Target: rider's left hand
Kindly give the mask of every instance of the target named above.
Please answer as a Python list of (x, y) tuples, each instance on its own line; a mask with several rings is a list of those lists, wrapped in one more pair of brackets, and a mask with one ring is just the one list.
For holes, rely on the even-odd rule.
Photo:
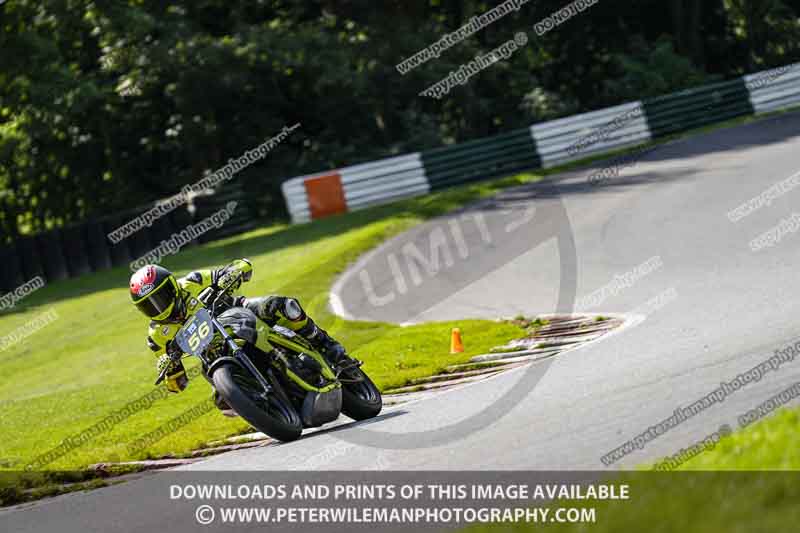
[(165, 380), (165, 384), (168, 391), (174, 393), (178, 393), (184, 390), (188, 384), (188, 378), (186, 375), (184, 366), (180, 360), (175, 361), (167, 354), (162, 354), (157, 361), (157, 372), (160, 374), (165, 368), (168, 369)]

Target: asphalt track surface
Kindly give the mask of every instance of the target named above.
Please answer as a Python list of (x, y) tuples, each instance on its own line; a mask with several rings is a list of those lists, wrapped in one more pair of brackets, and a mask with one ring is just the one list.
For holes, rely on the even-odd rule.
[[(800, 360), (786, 364), (663, 434), (608, 468), (600, 457), (626, 441), (761, 362), (800, 336), (800, 278), (798, 270), (800, 235), (789, 233), (772, 248), (753, 253), (747, 243), (792, 214), (800, 189), (789, 192), (734, 224), (725, 214), (800, 170), (800, 115), (795, 112), (670, 143), (646, 155), (639, 163), (597, 186), (588, 184), (589, 169), (576, 170), (508, 192), (445, 219), (432, 221), (386, 245), (391, 249), (416, 240), (424, 245), (434, 230), (454, 217), (461, 217), (468, 258), (459, 255), (416, 287), (406, 270), (407, 295), (399, 295), (396, 276), (372, 272), (372, 302), (356, 267), (337, 284), (339, 310), (351, 317), (402, 322), (554, 313), (566, 282), (559, 278), (574, 272), (576, 297), (583, 297), (656, 256), (663, 265), (594, 307), (591, 312), (633, 313), (640, 321), (610, 337), (568, 353), (532, 370), (520, 370), (389, 410), (370, 423), (340, 425), (285, 445), (227, 453), (190, 466), (187, 470), (577, 470), (631, 467), (678, 452), (726, 424), (736, 429), (738, 416), (800, 379)], [(43, 501), (28, 509), (0, 514), (0, 531), (43, 531), (66, 524), (54, 518), (87, 515), (123, 495), (121, 487)], [(535, 226), (538, 216), (557, 204), (565, 208), (572, 245), (560, 248), (555, 239), (528, 239), (525, 229), (488, 239), (467, 217), (475, 215), (517, 217)], [(673, 295), (660, 307), (640, 314), (643, 304), (662, 293)], [(558, 253), (574, 244), (574, 254), (566, 268)], [(147, 521), (165, 526), (169, 518), (154, 511)], [(396, 292), (391, 304), (375, 305), (375, 299)], [(461, 421), (458, 432), (435, 431)], [(519, 380), (530, 381), (520, 391)]]

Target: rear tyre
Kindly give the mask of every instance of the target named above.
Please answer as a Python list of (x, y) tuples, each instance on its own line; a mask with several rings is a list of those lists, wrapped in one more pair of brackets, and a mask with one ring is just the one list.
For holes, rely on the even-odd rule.
[[(363, 420), (375, 417), (379, 414), (382, 408), (382, 398), (379, 390), (366, 373), (359, 368), (354, 368), (343, 371), (342, 380), (342, 413), (355, 420)], [(356, 381), (353, 383), (347, 383), (351, 380)]]
[(247, 370), (235, 364), (227, 364), (220, 367), (214, 371), (212, 378), (216, 390), (226, 401), (231, 408), (256, 429), (275, 439), (286, 442), (295, 440), (301, 436), (303, 427), (301, 418), (283, 393), (278, 383), (272, 382), (273, 392), (264, 397), (262, 387)]

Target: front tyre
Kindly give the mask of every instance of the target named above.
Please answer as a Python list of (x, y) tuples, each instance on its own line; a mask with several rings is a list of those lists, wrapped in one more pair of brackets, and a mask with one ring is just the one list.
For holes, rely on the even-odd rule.
[[(255, 428), (267, 435), (283, 442), (293, 441), (300, 437), (303, 429), (302, 420), (296, 411), (283, 394), (277, 390), (265, 395), (261, 386), (249, 371), (235, 364), (226, 364), (216, 369), (211, 377), (215, 388), (232, 409)], [(280, 387), (278, 383), (273, 383), (274, 388)]]
[(375, 417), (379, 414), (382, 408), (382, 398), (379, 390), (366, 373), (357, 367), (344, 371), (340, 377), (342, 384), (342, 413), (355, 420), (363, 420)]

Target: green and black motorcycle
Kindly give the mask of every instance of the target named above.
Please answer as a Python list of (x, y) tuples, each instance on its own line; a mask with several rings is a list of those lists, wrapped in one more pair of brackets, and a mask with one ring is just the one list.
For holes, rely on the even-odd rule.
[[(179, 349), (170, 354), (176, 361), (182, 357), (195, 356), (202, 362), (204, 374), (231, 408), (256, 429), (280, 441), (291, 441), (300, 437), (304, 428), (317, 427), (334, 420), (342, 413), (355, 420), (363, 420), (377, 416), (383, 407), (380, 391), (361, 368), (361, 362), (349, 357), (335, 363), (329, 362), (304, 339), (290, 330), (279, 326), (271, 327), (246, 308), (230, 306), (231, 297), (225, 292), (209, 287), (197, 297), (203, 305), (184, 325), (174, 339)], [(166, 377), (163, 371), (155, 384), (160, 383)]]

